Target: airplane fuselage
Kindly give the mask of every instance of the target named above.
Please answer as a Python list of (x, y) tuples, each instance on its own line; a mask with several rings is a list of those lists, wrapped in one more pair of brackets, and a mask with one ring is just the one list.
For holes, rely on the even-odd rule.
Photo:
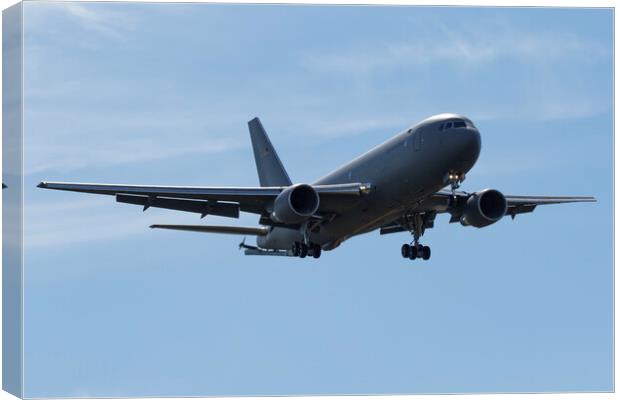
[[(313, 183), (313, 185), (339, 184), (357, 182), (368, 183), (372, 186), (369, 194), (357, 199), (348, 212), (321, 224), (318, 230), (308, 230), (309, 240), (327, 250), (333, 249), (350, 237), (373, 230), (391, 221), (408, 210), (413, 210), (423, 200), (448, 184), (448, 176), (453, 173), (463, 176), (473, 167), (479, 155), (481, 146), (480, 133), (470, 120), (462, 116), (454, 114), (440, 114), (424, 120), (412, 126)], [(257, 246), (267, 249), (289, 250), (294, 242), (299, 242), (303, 240), (302, 230), (277, 227), (273, 227), (267, 235), (257, 237)]]

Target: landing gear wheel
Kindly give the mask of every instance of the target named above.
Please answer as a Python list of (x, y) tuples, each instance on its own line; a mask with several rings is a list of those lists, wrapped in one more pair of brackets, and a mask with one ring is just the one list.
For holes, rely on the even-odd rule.
[(417, 257), (418, 256), (417, 247), (416, 245), (412, 246), (409, 246), (409, 259), (411, 260), (415, 260)]
[(312, 246), (312, 256), (316, 259), (320, 258), (321, 254), (321, 250), (322, 250), (320, 246), (316, 244)]
[(423, 260), (429, 260), (431, 256), (431, 250), (429, 246), (423, 246), (421, 251)]
[(401, 248), (401, 254), (403, 258), (409, 258), (410, 252), (410, 246), (407, 244), (403, 244)]
[(299, 257), (301, 258), (305, 258), (308, 254), (308, 247), (306, 244), (302, 243), (300, 246), (300, 252)]

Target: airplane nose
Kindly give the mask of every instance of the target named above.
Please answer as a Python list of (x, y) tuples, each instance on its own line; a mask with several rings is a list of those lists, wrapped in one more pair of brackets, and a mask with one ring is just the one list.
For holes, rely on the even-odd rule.
[(453, 150), (460, 165), (458, 169), (463, 171), (468, 170), (472, 167), (477, 160), (481, 149), (481, 137), (479, 132), (476, 128), (470, 127), (457, 129), (453, 129), (452, 136)]
[(478, 129), (474, 128), (468, 128), (464, 134), (464, 141), (466, 142), (464, 152), (469, 155), (470, 155), (472, 159), (476, 160), (478, 158), (481, 148), (481, 138)]

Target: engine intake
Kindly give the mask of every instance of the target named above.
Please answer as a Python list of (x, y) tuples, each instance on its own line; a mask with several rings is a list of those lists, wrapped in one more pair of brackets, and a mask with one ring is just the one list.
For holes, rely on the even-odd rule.
[(313, 187), (307, 184), (296, 184), (287, 188), (278, 195), (275, 200), (271, 217), (275, 222), (287, 224), (293, 224), (303, 222), (316, 213), (319, 207), (320, 199), (318, 194)]
[(505, 214), (507, 210), (507, 202), (504, 195), (496, 189), (486, 189), (482, 191), (473, 193), (467, 200), (460, 220), (461, 224), (466, 226), (469, 225), (480, 228), (490, 225), (500, 220)]

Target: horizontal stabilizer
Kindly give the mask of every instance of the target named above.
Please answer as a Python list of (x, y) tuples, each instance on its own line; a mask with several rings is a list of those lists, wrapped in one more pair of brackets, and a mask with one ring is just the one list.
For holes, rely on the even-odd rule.
[(254, 227), (232, 226), (201, 225), (200, 225), (151, 225), (150, 228), (155, 229), (163, 229), (187, 231), (195, 232), (210, 233), (234, 234), (247, 235), (251, 235), (262, 236), (267, 235), (269, 228), (265, 227)]

